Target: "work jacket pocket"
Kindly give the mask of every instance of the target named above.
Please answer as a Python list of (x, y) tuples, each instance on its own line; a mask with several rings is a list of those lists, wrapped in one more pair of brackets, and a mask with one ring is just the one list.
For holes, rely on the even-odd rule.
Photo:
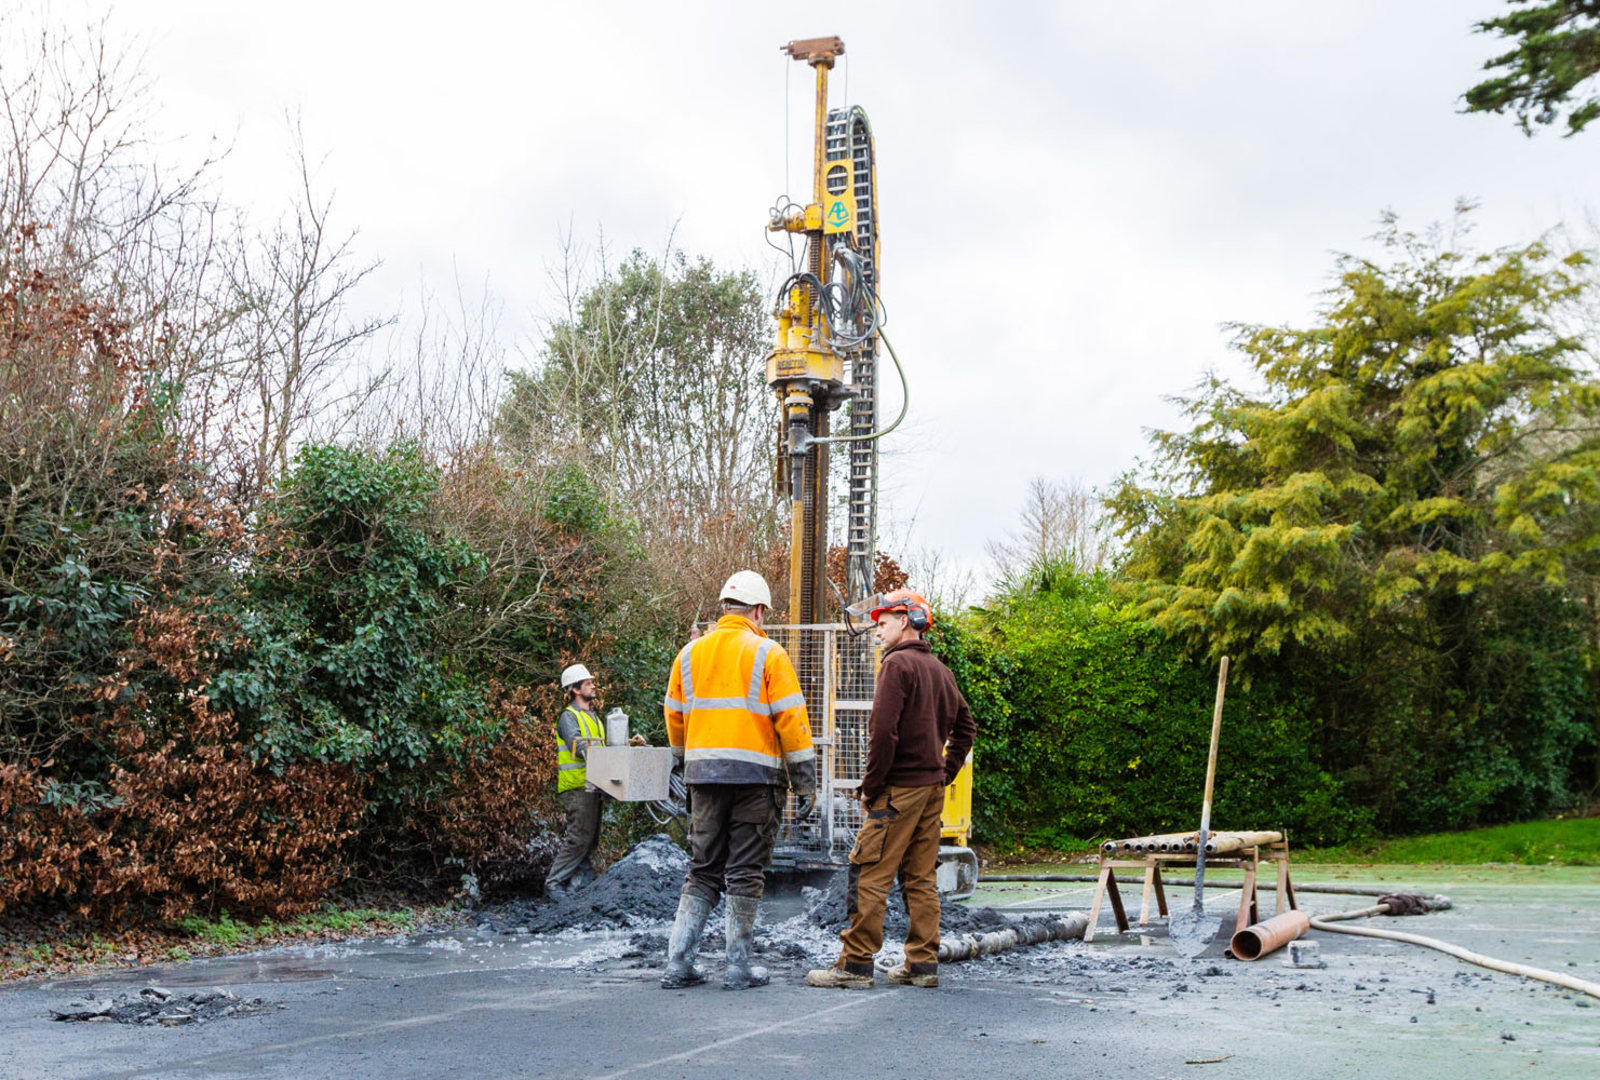
[(857, 865), (872, 865), (882, 860), (888, 826), (884, 819), (869, 820), (858, 834), (856, 842), (850, 856), (850, 863)]

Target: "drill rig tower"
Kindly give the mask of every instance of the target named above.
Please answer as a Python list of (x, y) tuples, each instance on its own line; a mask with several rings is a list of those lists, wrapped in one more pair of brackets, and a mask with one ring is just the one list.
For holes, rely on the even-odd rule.
[[(841, 607), (873, 593), (878, 462), (878, 404), (876, 391), (879, 249), (873, 139), (865, 112), (859, 107), (828, 108), (828, 75), (845, 46), (839, 37), (790, 41), (782, 51), (814, 68), (816, 83), (812, 196), (809, 205), (787, 204), (773, 208), (767, 229), (805, 237), (805, 267), (787, 280), (778, 300), (776, 345), (767, 362), (767, 381), (777, 395), (782, 413), (777, 475), (779, 490), (791, 500), (790, 622), (798, 626), (828, 622), (827, 538), (829, 447), (843, 443), (849, 452), (846, 600)], [(848, 432), (830, 436), (830, 413), (848, 402)]]
[[(767, 628), (794, 659), (819, 749), (819, 798), (810, 816), (799, 818), (790, 802), (773, 864), (804, 870), (838, 867), (847, 859), (864, 816), (856, 797), (866, 765), (868, 723), (876, 687), (878, 650), (862, 624), (874, 593), (879, 438), (900, 421), (880, 430), (877, 376), (880, 340), (893, 361), (894, 349), (880, 332), (880, 246), (873, 135), (864, 110), (853, 106), (828, 108), (828, 76), (845, 45), (838, 37), (790, 41), (782, 51), (815, 71), (814, 149), (811, 200), (806, 206), (782, 200), (769, 217), (768, 230), (804, 240), (804, 256), (780, 290), (776, 307), (777, 337), (765, 371), (781, 410), (777, 475), (779, 492), (791, 501), (789, 624)], [(973, 893), (978, 861), (966, 844), (971, 825), (972, 770), (970, 758), (946, 793), (938, 875), (940, 892), (956, 900)], [(828, 570), (829, 450), (836, 445), (848, 454), (845, 594), (836, 619), (830, 617)], [(831, 435), (832, 413), (845, 406), (846, 431)]]

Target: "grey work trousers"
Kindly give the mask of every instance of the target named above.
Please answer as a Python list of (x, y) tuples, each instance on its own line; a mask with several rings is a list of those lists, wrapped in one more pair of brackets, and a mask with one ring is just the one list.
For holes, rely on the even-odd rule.
[(763, 874), (777, 836), (786, 788), (763, 784), (695, 784), (690, 786), (690, 830), (691, 863), (682, 892), (696, 895), (715, 905), (724, 891), (733, 896), (761, 898), (763, 891)]
[(593, 880), (595, 872), (590, 858), (598, 845), (604, 796), (599, 790), (575, 789), (559, 793), (558, 798), (566, 814), (565, 831), (561, 845), (545, 879), (546, 888), (561, 884), (585, 885)]

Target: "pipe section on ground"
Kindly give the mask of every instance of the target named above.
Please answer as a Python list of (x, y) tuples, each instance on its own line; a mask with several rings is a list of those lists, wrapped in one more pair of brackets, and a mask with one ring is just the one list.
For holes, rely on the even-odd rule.
[(1310, 917), (1303, 911), (1294, 910), (1286, 912), (1238, 931), (1232, 937), (1230, 947), (1234, 956), (1241, 961), (1253, 961), (1274, 951), (1303, 935), (1310, 927)]
[(1003, 930), (982, 934), (970, 934), (942, 939), (938, 951), (938, 962), (943, 963), (958, 962), (1005, 951), (1012, 948), (1036, 945), (1051, 941), (1081, 940), (1088, 925), (1087, 913), (1076, 912), (1066, 916), (1041, 922), (1026, 923)]

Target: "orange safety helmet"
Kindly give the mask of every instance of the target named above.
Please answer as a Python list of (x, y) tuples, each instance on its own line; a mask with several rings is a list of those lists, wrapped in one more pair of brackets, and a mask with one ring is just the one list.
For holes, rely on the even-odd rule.
[(875, 623), (882, 612), (903, 612), (907, 615), (910, 626), (921, 633), (927, 631), (933, 624), (931, 605), (920, 594), (908, 589), (898, 589), (878, 597), (877, 604), (869, 611), (869, 618)]

